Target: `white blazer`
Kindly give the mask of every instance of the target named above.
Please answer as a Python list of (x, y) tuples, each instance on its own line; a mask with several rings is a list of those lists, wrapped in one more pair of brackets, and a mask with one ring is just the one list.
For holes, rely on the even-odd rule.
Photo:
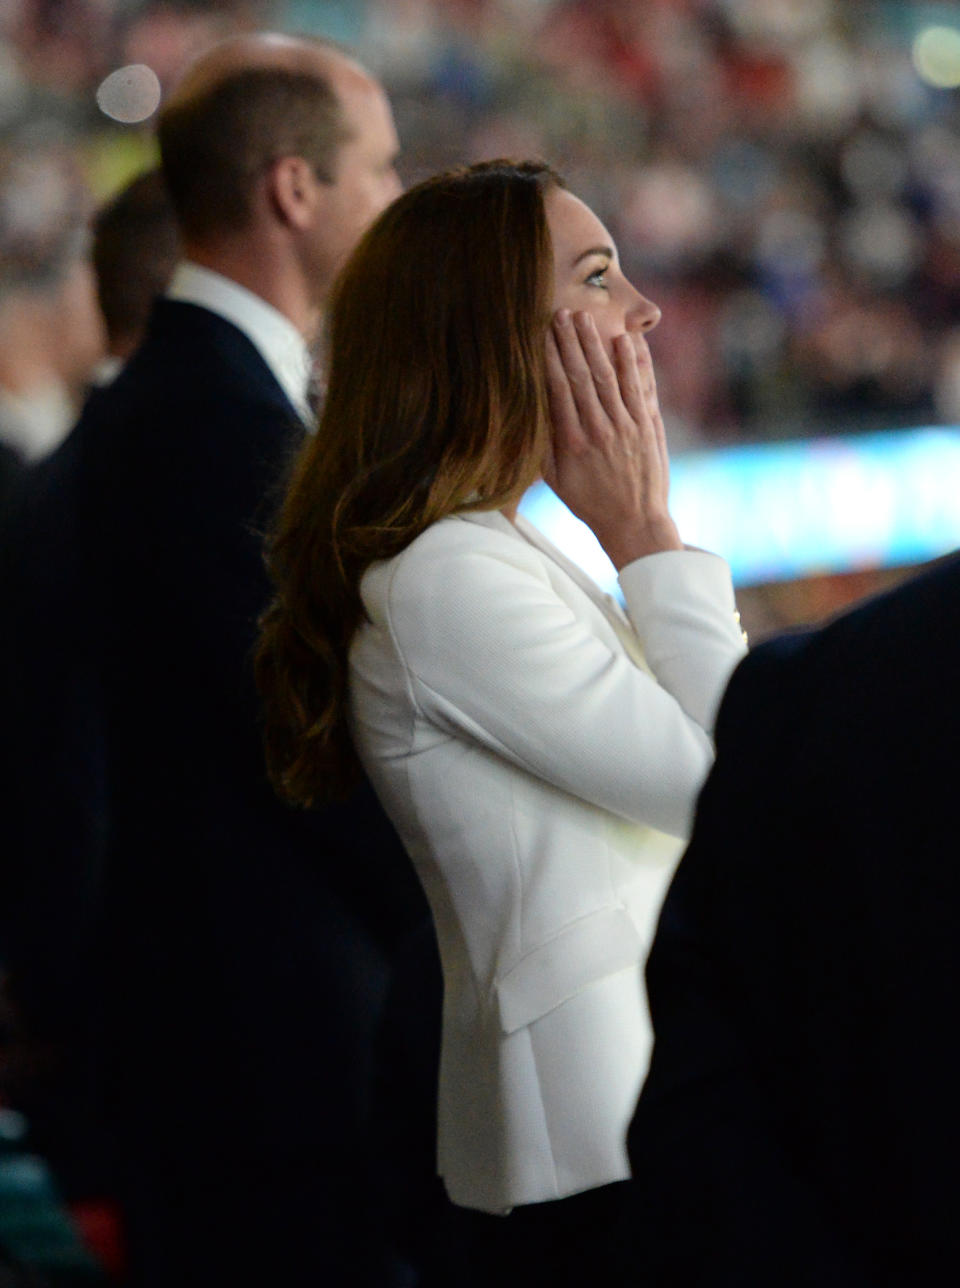
[(369, 568), (360, 587), (369, 619), (357, 632), (350, 654), (351, 715), (358, 752), (420, 875), (436, 921), (444, 977), (438, 1167), (453, 1202), (491, 1212), (564, 1196), (630, 1176), (624, 1138), (649, 1061), (651, 1034), (641, 974), (663, 897), (690, 827), (696, 798), (713, 757), (710, 731), (728, 676), (744, 651), (728, 567), (721, 559), (701, 551), (662, 552), (633, 562), (619, 574), (629, 616), (521, 517), (514, 525), (498, 511), (455, 515), (432, 526), (396, 557)]

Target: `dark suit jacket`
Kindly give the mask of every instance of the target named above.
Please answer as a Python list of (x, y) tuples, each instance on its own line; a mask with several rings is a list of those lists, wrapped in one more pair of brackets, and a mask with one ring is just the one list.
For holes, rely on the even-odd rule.
[(755, 650), (737, 670), (721, 708), (717, 762), (700, 799), (693, 837), (665, 903), (647, 972), (656, 1037), (651, 1072), (631, 1128), (630, 1147), (651, 1259), (646, 1282), (655, 1285), (934, 1285), (952, 1281), (960, 1267), (960, 1227), (955, 1214), (959, 1068), (953, 1020), (960, 977), (956, 793), (960, 715), (960, 561), (954, 558), (816, 632), (775, 640)]
[(2, 525), (4, 513), (11, 500), (18, 479), (23, 470), (23, 466), (17, 454), (0, 439), (0, 525)]
[(12, 972), (8, 984), (19, 1019), (5, 1065), (7, 1094), (27, 1113), (33, 1129), (31, 1146), (47, 1156), (68, 1199), (107, 1194), (111, 1168), (93, 1084), (100, 1080), (93, 1030), (100, 1018), (95, 957), (98, 952), (107, 820), (102, 700), (91, 632), (90, 591), (83, 578), (76, 521), (78, 436), (72, 434), (54, 455), (22, 473), (0, 526), (0, 593), (6, 618), (0, 636), (0, 687), (3, 715), (0, 755), (3, 807), (2, 862), (0, 866), (0, 964)]
[[(306, 814), (277, 801), (265, 776), (251, 661), (256, 622), (269, 596), (260, 536), (287, 464), (304, 430), (258, 351), (239, 330), (202, 307), (161, 300), (145, 342), (112, 386), (93, 395), (73, 435), (33, 482), (18, 535), (22, 626), (17, 666), (23, 678), (25, 723), (35, 702), (55, 721), (51, 744), (77, 737), (77, 721), (58, 719), (59, 697), (83, 710), (83, 751), (68, 756), (73, 818), (68, 828), (44, 819), (46, 765), (25, 784), (27, 849), (43, 848), (55, 880), (30, 881), (34, 910), (11, 935), (28, 989), (52, 945), (37, 926), (51, 909), (76, 938), (72, 962), (96, 957), (95, 969), (106, 982), (102, 1032), (111, 1108), (126, 1156), (172, 1172), (194, 1164), (225, 1176), (253, 1164), (310, 1169), (347, 1193), (372, 1143), (364, 1137), (374, 1040), (397, 946), (428, 914), (408, 861), (368, 787), (346, 804)], [(48, 1008), (69, 972), (62, 954), (37, 1009)], [(322, 1196), (316, 1192), (316, 1238), (325, 1237)], [(34, 647), (54, 671), (53, 684), (37, 666)], [(70, 908), (85, 912), (82, 935)]]

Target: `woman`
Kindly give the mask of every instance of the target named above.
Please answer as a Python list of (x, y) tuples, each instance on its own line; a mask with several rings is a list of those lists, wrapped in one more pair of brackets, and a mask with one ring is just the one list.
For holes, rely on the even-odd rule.
[[(621, 1182), (630, 1175), (623, 1140), (648, 1062), (650, 1036), (641, 964), (711, 756), (710, 730), (722, 689), (743, 648), (727, 565), (713, 555), (684, 548), (667, 506), (667, 456), (645, 334), (660, 312), (626, 281), (602, 223), (544, 165), (493, 162), (429, 180), (398, 199), (371, 228), (342, 274), (332, 307), (328, 395), (319, 430), (297, 464), (269, 554), (278, 597), (264, 619), (259, 659), (272, 776), (287, 798), (305, 804), (350, 781), (358, 755), (418, 868), (436, 923), (445, 977), (439, 1112), (439, 1169), (454, 1204), (498, 1214)], [(592, 529), (619, 570), (626, 614), (516, 513), (521, 494), (540, 474)]]

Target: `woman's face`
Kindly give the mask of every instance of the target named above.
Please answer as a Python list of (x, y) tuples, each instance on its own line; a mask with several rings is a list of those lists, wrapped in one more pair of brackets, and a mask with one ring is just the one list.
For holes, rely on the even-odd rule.
[(545, 209), (554, 251), (554, 310), (565, 308), (573, 312), (588, 312), (593, 318), (605, 348), (612, 357), (612, 339), (625, 332), (645, 332), (656, 325), (661, 315), (660, 309), (636, 290), (623, 275), (612, 239), (596, 215), (581, 201), (567, 190), (554, 187), (546, 196)]

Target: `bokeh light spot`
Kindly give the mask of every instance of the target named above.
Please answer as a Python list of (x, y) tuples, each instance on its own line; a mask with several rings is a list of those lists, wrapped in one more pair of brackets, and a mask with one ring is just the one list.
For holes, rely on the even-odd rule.
[(960, 30), (944, 26), (929, 26), (920, 31), (916, 37), (913, 46), (913, 62), (919, 76), (928, 84), (936, 88), (955, 88), (960, 86)]
[(136, 123), (144, 121), (154, 113), (159, 105), (161, 96), (161, 86), (156, 73), (145, 64), (132, 64), (121, 68), (107, 76), (97, 89), (96, 98), (100, 109), (108, 116), (121, 123)]

